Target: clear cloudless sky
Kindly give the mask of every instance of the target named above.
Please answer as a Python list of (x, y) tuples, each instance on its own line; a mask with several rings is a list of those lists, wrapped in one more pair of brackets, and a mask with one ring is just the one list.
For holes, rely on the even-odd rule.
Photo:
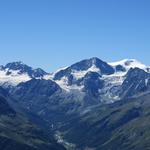
[(9, 62), (21, 60), (25, 63), (34, 67), (40, 67), (48, 71), (53, 71), (61, 67), (67, 66), (82, 59), (93, 57), (98, 57), (108, 62), (119, 60), (125, 58), (134, 58), (139, 60), (148, 65), (150, 65), (150, 0), (0, 0), (0, 64), (5, 64)]

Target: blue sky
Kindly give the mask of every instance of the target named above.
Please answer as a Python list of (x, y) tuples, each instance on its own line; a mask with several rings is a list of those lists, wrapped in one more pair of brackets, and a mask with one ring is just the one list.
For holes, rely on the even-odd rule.
[(11, 61), (16, 61), (20, 60), (34, 67), (41, 67), (48, 71), (53, 71), (61, 67), (67, 66), (79, 60), (95, 56), (109, 62), (126, 58), (134, 58), (139, 60), (146, 64), (150, 64), (150, 1), (148, 0), (1, 0), (0, 3), (0, 64), (4, 64)]

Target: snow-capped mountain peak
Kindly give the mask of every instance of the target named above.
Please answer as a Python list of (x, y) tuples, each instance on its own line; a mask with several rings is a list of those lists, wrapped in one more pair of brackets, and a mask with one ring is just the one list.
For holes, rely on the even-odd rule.
[(117, 70), (115, 71), (122, 71), (126, 72), (130, 69), (133, 68), (137, 68), (141, 69), (145, 71), (149, 71), (148, 70), (149, 67), (147, 66), (135, 59), (125, 59), (115, 62), (107, 63), (112, 66)]
[(103, 75), (109, 75), (114, 73), (114, 68), (105, 62), (96, 57), (94, 57), (92, 58), (83, 60), (76, 63), (66, 68), (63, 68), (56, 72), (43, 77), (46, 79), (51, 79), (55, 81), (58, 84), (64, 89), (82, 89), (83, 85), (81, 84), (80, 84), (85, 76), (90, 72), (94, 72), (99, 74), (100, 76)]
[[(95, 91), (97, 91), (96, 95), (97, 94), (99, 93), (100, 97), (101, 100), (106, 101), (109, 103), (110, 99), (111, 101), (115, 100), (114, 101), (119, 99), (118, 92), (125, 80), (130, 69), (133, 68), (138, 68), (144, 71), (145, 72), (149, 72), (149, 67), (134, 59), (126, 59), (119, 61), (115, 62), (107, 63), (97, 58), (89, 58), (91, 59), (86, 59), (76, 63), (68, 67), (60, 69), (60, 70), (55, 72), (55, 73), (48, 75), (43, 78), (53, 80), (63, 89), (67, 91), (72, 91), (76, 90), (80, 92), (84, 92), (85, 91), (85, 87), (91, 87), (90, 92), (91, 92), (95, 85), (99, 85)], [(96, 75), (97, 78), (93, 78), (93, 74), (97, 74)], [(148, 83), (148, 79), (147, 78), (146, 83)], [(88, 88), (88, 90), (86, 92), (90, 90)]]
[(26, 65), (21, 61), (17, 61), (15, 62), (11, 62), (6, 64), (5, 67), (5, 68), (14, 69), (20, 68), (20, 66), (28, 66)]
[[(26, 82), (32, 79), (53, 80), (60, 88), (69, 93), (76, 93), (83, 96), (88, 94), (89, 98), (94, 97), (99, 101), (109, 103), (120, 99), (119, 93), (123, 93), (127, 88), (132, 86), (135, 92), (147, 89), (150, 87), (150, 78), (149, 67), (134, 59), (125, 59), (117, 62), (107, 63), (97, 58), (89, 58), (91, 59), (86, 59), (76, 63), (68, 67), (60, 69), (53, 73), (48, 74), (40, 68), (34, 69), (21, 62), (17, 62), (9, 63), (4, 66), (0, 66), (0, 85), (7, 86), (12, 86), (21, 85), (18, 83)], [(135, 85), (133, 85), (133, 80)]]
[(27, 65), (20, 61), (16, 62), (12, 62), (0, 67), (0, 84), (3, 85), (8, 86), (12, 85), (10, 86), (15, 86), (22, 82), (25, 82), (31, 80), (33, 78), (41, 78), (48, 73), (46, 73), (46, 72), (39, 68), (38, 69), (34, 69), (31, 67)]
[(20, 74), (27, 74), (31, 77), (33, 78), (37, 78), (40, 77), (38, 78), (42, 77), (47, 74), (44, 70), (40, 69), (41, 68), (34, 69), (31, 67), (27, 65), (20, 61), (16, 62), (13, 62), (9, 63), (2, 67), (2, 70), (5, 70), (9, 72), (10, 70), (10, 72), (12, 71), (16, 71)]
[(109, 65), (105, 62), (99, 59), (94, 57), (95, 58), (86, 59), (76, 63), (72, 65), (71, 66), (56, 72), (54, 76), (54, 80), (60, 80), (62, 77), (67, 76), (74, 75), (75, 78), (83, 77), (88, 71), (94, 71), (98, 72), (102, 74), (113, 74), (114, 72), (114, 71), (113, 67)]

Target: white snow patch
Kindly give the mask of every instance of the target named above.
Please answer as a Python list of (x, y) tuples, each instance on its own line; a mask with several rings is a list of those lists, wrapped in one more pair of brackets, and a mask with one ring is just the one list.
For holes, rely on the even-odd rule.
[(121, 85), (123, 82), (125, 78), (125, 76), (127, 72), (116, 72), (116, 73), (109, 75), (103, 75), (102, 78), (106, 81), (107, 79), (107, 83), (116, 84), (114, 85), (118, 84), (116, 85)]
[(81, 70), (82, 71), (72, 70), (72, 73), (71, 73), (76, 79), (80, 79), (84, 77), (87, 73), (91, 71), (92, 72), (96, 72), (100, 73), (100, 69), (95, 66), (95, 64), (94, 64), (88, 69), (83, 71)]
[(28, 74), (19, 74), (19, 71), (9, 70), (10, 74), (7, 75), (7, 70), (3, 71), (5, 70), (0, 70), (0, 84), (3, 85), (1, 84), (6, 84), (7, 83), (9, 85), (15, 86), (22, 82), (25, 82), (31, 80), (31, 79)]
[(69, 67), (63, 67), (65, 68), (61, 68), (56, 71), (52, 73), (50, 73), (44, 76), (43, 79), (48, 80), (53, 80), (54, 77), (56, 73), (57, 73), (68, 68)]
[(79, 91), (83, 89), (83, 86), (79, 86), (75, 84), (71, 85), (68, 85), (68, 81), (67, 77), (63, 77), (63, 78), (60, 79), (62, 80), (55, 80), (55, 81), (60, 87), (66, 91), (70, 92), (68, 91), (72, 90), (79, 90)]
[(139, 68), (145, 70), (146, 72), (148, 67), (135, 59), (123, 59), (123, 60), (115, 62), (113, 62), (107, 63), (110, 65), (114, 67), (118, 65), (119, 65), (123, 66), (126, 70), (127, 71), (131, 68)]
[(145, 79), (145, 84), (147, 87), (149, 79)]
[[(56, 83), (62, 88), (67, 91), (73, 90), (77, 90), (81, 91), (83, 88), (83, 86), (79, 86), (75, 84), (71, 85), (68, 85), (68, 78), (64, 76), (65, 77), (63, 77), (59, 80), (55, 80)], [(87, 70), (82, 71), (72, 70), (71, 75), (73, 75), (74, 79), (76, 80), (80, 79), (85, 76), (88, 72), (93, 71), (91, 72), (96, 72), (100, 73), (100, 69), (98, 68), (93, 64), (92, 67), (91, 67)], [(43, 78), (47, 80), (51, 79), (51, 80), (55, 81), (53, 80), (55, 75), (55, 74), (62, 70), (66, 69), (67, 67), (63, 68), (62, 68), (51, 74), (45, 75)]]
[(54, 74), (52, 73), (50, 74), (46, 74), (48, 75), (43, 76), (43, 79), (48, 80), (53, 80), (54, 76)]

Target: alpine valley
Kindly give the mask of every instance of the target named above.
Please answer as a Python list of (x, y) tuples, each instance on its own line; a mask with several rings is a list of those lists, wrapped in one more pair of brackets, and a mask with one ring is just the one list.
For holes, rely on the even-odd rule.
[(95, 57), (94, 58), (86, 59), (76, 63), (68, 67), (60, 69), (53, 73), (48, 73), (41, 69), (34, 69), (21, 62), (15, 62), (9, 63), (4, 66), (0, 66), (0, 150), (85, 150), (150, 150), (150, 67), (145, 65), (134, 59), (126, 59), (116, 62), (108, 63)]

